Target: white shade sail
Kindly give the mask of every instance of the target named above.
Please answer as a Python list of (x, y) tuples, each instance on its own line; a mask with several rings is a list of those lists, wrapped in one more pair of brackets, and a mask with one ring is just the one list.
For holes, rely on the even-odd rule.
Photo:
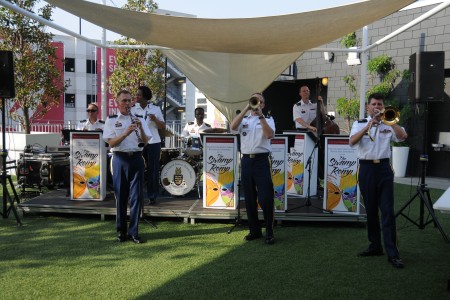
[(174, 49), (163, 51), (177, 66), (207, 97), (231, 121), (237, 109), (242, 109), (251, 93), (264, 90), (278, 75), (300, 56), (303, 51), (328, 43), (346, 34), (393, 13), (415, 1), (413, 0), (373, 0), (359, 1), (352, 4), (326, 9), (286, 15), (255, 18), (229, 19), (212, 19), (181, 17), (131, 11), (80, 0), (47, 0), (47, 2), (104, 28), (149, 44)]

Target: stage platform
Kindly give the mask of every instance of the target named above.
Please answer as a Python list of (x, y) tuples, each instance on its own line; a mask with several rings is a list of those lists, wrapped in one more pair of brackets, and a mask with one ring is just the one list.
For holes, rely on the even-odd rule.
[[(50, 191), (27, 200), (22, 200), (18, 206), (19, 210), (23, 212), (25, 217), (27, 213), (54, 213), (75, 214), (98, 215), (103, 221), (107, 215), (116, 216), (115, 201), (113, 193), (109, 191), (104, 201), (78, 201), (70, 200), (66, 189)], [(186, 223), (194, 223), (198, 220), (235, 220), (238, 216), (238, 210), (215, 209), (203, 208), (203, 204), (196, 191), (193, 191), (183, 196), (173, 196), (167, 193), (158, 198), (156, 204), (152, 205), (145, 204), (143, 210), (145, 216), (156, 218), (174, 218), (181, 219)], [(305, 206), (307, 198), (288, 198), (288, 210), (284, 212), (275, 212), (275, 221), (279, 222), (286, 221), (334, 221), (357, 222), (366, 222), (366, 216), (363, 206), (361, 209), (362, 213), (355, 215), (325, 212), (321, 209), (323, 200), (315, 196), (310, 198), (311, 202), (311, 206)], [(245, 203), (241, 197), (240, 204), (240, 209), (239, 213), (242, 220), (246, 220)], [(262, 211), (259, 218), (263, 219)]]

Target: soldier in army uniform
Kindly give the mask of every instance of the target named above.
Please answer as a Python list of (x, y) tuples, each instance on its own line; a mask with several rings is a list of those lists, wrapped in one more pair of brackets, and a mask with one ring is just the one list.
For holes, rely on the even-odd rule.
[(90, 131), (92, 131), (103, 130), (105, 122), (99, 119), (98, 118), (98, 107), (95, 103), (90, 103), (88, 106), (87, 110), (86, 110), (88, 114), (88, 119), (82, 120), (77, 124), (77, 130)]

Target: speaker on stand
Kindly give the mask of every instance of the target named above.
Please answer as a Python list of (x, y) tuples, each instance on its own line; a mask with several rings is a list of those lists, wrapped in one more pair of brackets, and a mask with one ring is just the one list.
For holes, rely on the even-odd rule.
[[(6, 148), (6, 124), (5, 120), (6, 116), (6, 111), (5, 98), (15, 98), (13, 61), (13, 55), (11, 51), (0, 51), (0, 95), (1, 105), (2, 127), (2, 148), (1, 152), (2, 168), (0, 178), (3, 190), (3, 202), (1, 214), (3, 218), (7, 218), (11, 210), (14, 214), (18, 225), (22, 224), (17, 213), (14, 202), (19, 203), (18, 197), (13, 183), (11, 177), (7, 172), (6, 163), (6, 159), (8, 155), (8, 151)], [(8, 184), (14, 195), (10, 195), (8, 188)], [(9, 206), (8, 208), (7, 201), (9, 201)]]
[(412, 54), (409, 59), (410, 82), (409, 89), (409, 99), (414, 102), (420, 102), (443, 101), (444, 97), (445, 73), (444, 65), (445, 57), (445, 53), (442, 51), (434, 51), (430, 52), (420, 52)]

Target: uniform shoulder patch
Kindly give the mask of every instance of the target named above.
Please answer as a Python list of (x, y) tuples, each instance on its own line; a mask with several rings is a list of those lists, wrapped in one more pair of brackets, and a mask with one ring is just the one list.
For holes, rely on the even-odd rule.
[(203, 123), (206, 125), (204, 126), (211, 127), (211, 125), (206, 123)]
[(104, 124), (105, 122), (106, 121), (100, 120), (98, 120), (98, 122)]
[(143, 116), (141, 115), (135, 114), (134, 116), (139, 118), (143, 118)]
[(118, 116), (117, 114), (113, 115), (110, 115), (109, 117), (110, 119), (115, 118), (119, 117)]
[(357, 121), (359, 122), (357, 123), (364, 123), (368, 122), (367, 119), (361, 119)]
[(192, 122), (188, 122), (189, 125), (193, 125), (194, 124), (193, 120)]
[(81, 120), (80, 123), (83, 123), (87, 121), (86, 118), (85, 120)]
[(301, 106), (301, 102), (297, 102), (299, 103), (296, 103), (296, 106)]

